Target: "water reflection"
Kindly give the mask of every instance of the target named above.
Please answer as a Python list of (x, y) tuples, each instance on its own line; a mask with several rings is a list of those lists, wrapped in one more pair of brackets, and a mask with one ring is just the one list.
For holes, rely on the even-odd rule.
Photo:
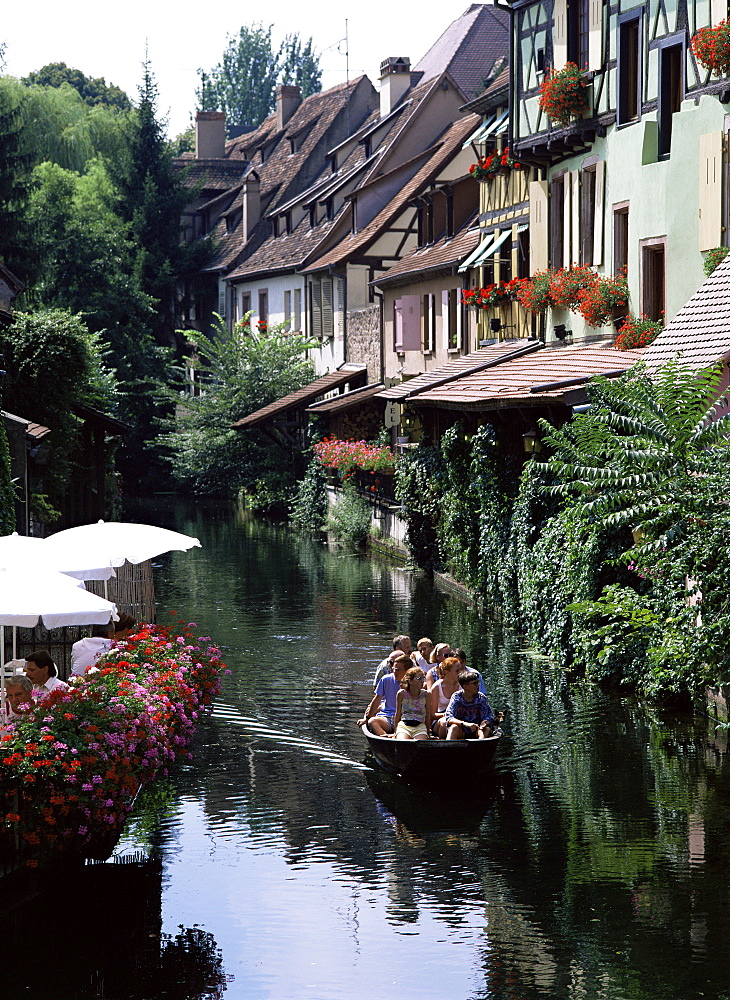
[[(681, 719), (588, 689), (571, 690), (541, 662), (463, 606), (402, 569), (328, 551), (322, 544), (215, 509), (181, 508), (160, 523), (199, 535), (204, 550), (164, 558), (158, 593), (161, 620), (171, 610), (222, 641), (232, 673), (213, 716), (202, 721), (192, 762), (178, 770), (172, 786), (157, 785), (132, 823), (119, 850), (162, 859), (160, 934), (197, 926), (222, 953), (225, 998), (368, 998), (373, 992), (497, 1000), (679, 999), (728, 996), (730, 908), (726, 889), (730, 817), (726, 739), (703, 720)], [(491, 702), (508, 710), (494, 778), (455, 796), (411, 789), (399, 779), (371, 770), (362, 735), (352, 723), (370, 699), (372, 670), (398, 631), (464, 646), (486, 678)]]

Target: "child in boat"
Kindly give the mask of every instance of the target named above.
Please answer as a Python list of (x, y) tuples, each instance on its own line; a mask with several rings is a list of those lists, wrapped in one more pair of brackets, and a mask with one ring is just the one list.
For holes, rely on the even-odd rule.
[(492, 735), (498, 724), (499, 718), (493, 713), (485, 695), (479, 691), (479, 674), (473, 670), (468, 670), (459, 677), (461, 690), (454, 693), (445, 711), (444, 716), (448, 729), (447, 740), (474, 739), (484, 739)]
[[(454, 648), (451, 655), (457, 658), (461, 663), (461, 672), (475, 668), (469, 668), (467, 664), (467, 653), (461, 648)], [(482, 675), (477, 671), (479, 674), (479, 691), (486, 696), (486, 689)]]
[(406, 671), (400, 684), (401, 690), (397, 693), (396, 704), (396, 712), (394, 720), (395, 736), (396, 740), (427, 740), (431, 725), (431, 712), (430, 703), (424, 688), (425, 677), (421, 668), (413, 666)]
[(463, 671), (461, 662), (455, 655), (445, 659), (440, 666), (441, 672), (441, 677), (432, 687), (429, 693), (431, 711), (433, 720), (431, 730), (432, 734), (443, 741), (447, 735), (447, 726), (444, 716), (447, 707), (454, 693), (460, 690), (459, 676)]
[(393, 721), (396, 713), (396, 698), (404, 675), (411, 665), (411, 659), (406, 655), (402, 653), (392, 661), (392, 671), (381, 678), (378, 682), (374, 696), (361, 719), (357, 720), (357, 726), (369, 726), (370, 731), (376, 736), (385, 736), (392, 735), (394, 731)]
[(425, 637), (418, 640), (417, 645), (417, 649), (411, 655), (414, 665), (419, 666), (426, 674), (430, 667), (429, 660), (430, 655), (434, 648), (434, 644), (430, 638)]
[(433, 685), (441, 676), (439, 668), (444, 659), (452, 655), (450, 647), (448, 643), (440, 643), (435, 646), (430, 655), (429, 661), (432, 665), (430, 669), (426, 672), (426, 688), (429, 692)]

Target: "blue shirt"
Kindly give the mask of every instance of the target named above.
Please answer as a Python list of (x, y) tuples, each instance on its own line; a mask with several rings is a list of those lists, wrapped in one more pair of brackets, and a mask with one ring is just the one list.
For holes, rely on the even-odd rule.
[(453, 693), (445, 712), (445, 719), (448, 724), (451, 718), (461, 721), (478, 724), (484, 721), (491, 723), (495, 722), (494, 715), (485, 695), (479, 691), (471, 701), (466, 701), (462, 689)]
[(382, 677), (378, 682), (376, 688), (376, 694), (381, 697), (383, 701), (377, 714), (386, 715), (392, 719), (395, 715), (396, 711), (396, 698), (398, 690), (400, 690), (400, 684), (392, 672)]

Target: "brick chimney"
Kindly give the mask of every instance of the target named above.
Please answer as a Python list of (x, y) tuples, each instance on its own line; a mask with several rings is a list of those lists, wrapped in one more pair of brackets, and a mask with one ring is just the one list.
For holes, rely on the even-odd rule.
[(280, 85), (276, 87), (276, 103), (277, 129), (281, 131), (302, 102), (300, 86), (292, 85)]
[(242, 190), (242, 207), (243, 213), (242, 224), (244, 241), (248, 240), (253, 230), (259, 221), (261, 216), (260, 181), (258, 174), (253, 169), (244, 178)]
[(196, 115), (195, 128), (195, 136), (196, 140), (195, 153), (197, 159), (210, 159), (225, 158), (225, 131), (226, 117), (224, 112), (210, 112), (198, 111)]
[(381, 62), (380, 69), (380, 113), (382, 118), (388, 115), (400, 101), (411, 85), (410, 62), (409, 57), (389, 57)]

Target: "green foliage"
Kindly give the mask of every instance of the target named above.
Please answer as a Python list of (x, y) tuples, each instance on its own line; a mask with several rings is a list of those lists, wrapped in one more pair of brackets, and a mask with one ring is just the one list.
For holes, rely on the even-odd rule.
[(219, 316), (211, 338), (194, 332), (202, 390), (199, 396), (189, 396), (183, 387), (168, 396), (177, 403), (176, 419), (167, 423), (167, 431), (157, 439), (165, 451), (177, 481), (194, 493), (234, 496), (242, 489), (251, 491), (260, 479), (282, 486), (280, 492), (288, 493), (294, 480), (295, 456), (276, 446), (259, 430), (241, 431), (232, 429), (232, 424), (246, 415), (301, 387), (314, 377), (314, 367), (304, 354), (314, 343), (298, 335), (286, 335), (276, 330), (264, 335), (238, 329), (231, 335)]
[(442, 454), (438, 448), (421, 441), (416, 449), (409, 451), (397, 461), (394, 482), (396, 500), (401, 506), (402, 516), (406, 523), (406, 543), (416, 564), (427, 570), (441, 570), (437, 530), (440, 514), (440, 486), (444, 466)]
[(16, 531), (15, 505), (15, 491), (11, 476), (11, 464), (9, 448), (4, 422), (0, 420), (0, 534), (6, 535)]
[(350, 548), (358, 548), (364, 546), (370, 531), (371, 519), (370, 508), (366, 501), (358, 494), (352, 481), (347, 481), (338, 497), (337, 503), (331, 508), (327, 528), (344, 544)]
[(720, 246), (707, 251), (703, 261), (703, 267), (705, 274), (709, 277), (717, 267), (725, 258), (730, 251), (730, 247)]
[(227, 36), (227, 44), (221, 62), (207, 74), (200, 70), (200, 86), (195, 93), (202, 111), (225, 111), (229, 123), (253, 128), (259, 125), (275, 108), (275, 89), (278, 82), (300, 85), (303, 97), (319, 91), (321, 80), (319, 58), (314, 51), (311, 37), (304, 46), (298, 34), (288, 35), (278, 51), (274, 50), (271, 37), (272, 26), (266, 28), (260, 23), (242, 26), (237, 36)]
[(0, 145), (0, 258), (19, 278), (26, 280), (31, 275), (33, 267), (33, 252), (26, 225), (26, 210), (30, 185), (31, 158), (26, 151), (22, 131), (21, 103), (18, 96), (3, 85), (0, 79), (0, 134), (2, 138)]
[(90, 78), (78, 69), (68, 67), (64, 62), (47, 64), (37, 71), (32, 72), (21, 81), (25, 84), (57, 88), (69, 86), (75, 89), (87, 105), (91, 107), (102, 104), (112, 106), (122, 110), (129, 110), (132, 104), (125, 92), (113, 84), (107, 85), (104, 78)]
[(320, 530), (324, 526), (327, 516), (327, 509), (328, 505), (326, 488), (327, 478), (320, 461), (315, 458), (310, 463), (304, 476), (297, 485), (295, 498), (291, 508), (291, 520), (294, 525), (303, 530), (312, 531)]

